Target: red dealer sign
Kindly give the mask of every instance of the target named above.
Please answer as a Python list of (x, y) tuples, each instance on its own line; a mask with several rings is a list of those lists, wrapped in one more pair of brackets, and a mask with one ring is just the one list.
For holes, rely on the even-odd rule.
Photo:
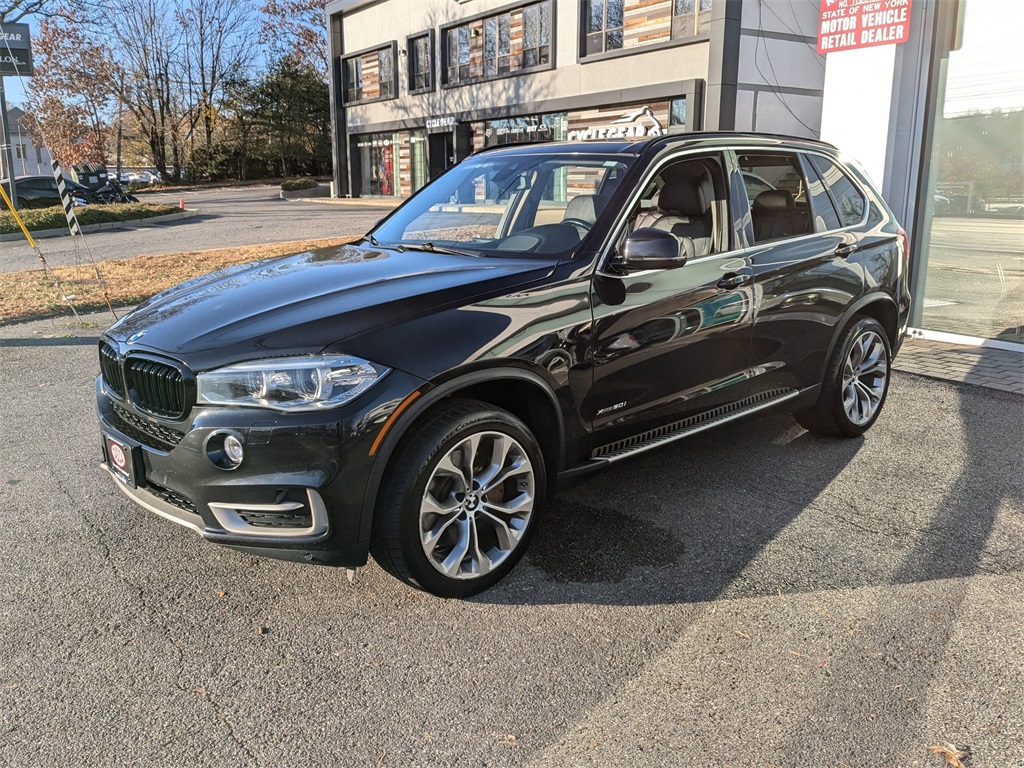
[(839, 51), (888, 44), (905, 42), (909, 36), (911, 0), (821, 0), (821, 9), (817, 51), (822, 54)]

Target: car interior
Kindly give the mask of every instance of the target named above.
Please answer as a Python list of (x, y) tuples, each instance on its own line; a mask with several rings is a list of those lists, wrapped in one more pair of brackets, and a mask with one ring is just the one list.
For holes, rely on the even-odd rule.
[[(738, 158), (751, 206), (751, 214), (755, 244), (814, 232), (807, 196), (807, 186), (794, 155), (742, 155)], [(764, 189), (763, 184), (771, 185), (771, 189)]]
[(719, 223), (726, 220), (726, 195), (721, 165), (711, 157), (695, 160), (688, 160), (670, 165), (655, 178), (644, 191), (637, 212), (632, 219), (630, 231), (642, 228), (658, 229), (692, 241), (694, 259), (725, 250), (724, 230)]

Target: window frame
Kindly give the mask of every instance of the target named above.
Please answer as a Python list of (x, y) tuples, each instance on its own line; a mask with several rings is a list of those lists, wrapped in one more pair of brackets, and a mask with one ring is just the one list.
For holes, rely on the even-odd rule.
[[(580, 14), (581, 18), (580, 31), (581, 35), (580, 46), (580, 52), (581, 58), (619, 52), (625, 50), (624, 43), (626, 0), (582, 0)], [(610, 2), (617, 2), (622, 4), (622, 26), (609, 29), (608, 24), (608, 7)], [(592, 6), (595, 1), (602, 3), (602, 25), (600, 30), (590, 30), (590, 22), (592, 15)], [(609, 49), (607, 45), (609, 31), (620, 31), (622, 38), (618, 47)], [(601, 51), (589, 51), (589, 38), (599, 33), (601, 37)]]
[[(831, 202), (838, 217), (842, 229), (854, 228), (864, 226), (869, 218), (872, 200), (862, 187), (853, 173), (837, 158), (830, 157), (824, 154), (806, 152), (806, 163), (815, 174), (822, 184)], [(852, 186), (861, 197), (863, 213), (860, 221), (854, 224), (844, 224), (842, 210), (831, 186), (813, 160), (812, 155), (822, 158), (836, 167), (842, 175)]]
[[(680, 0), (671, 0), (672, 4), (671, 9), (670, 40), (689, 40), (700, 37), (705, 36), (710, 33), (699, 31), (700, 23), (701, 5), (704, 0), (694, 0), (693, 21), (692, 28), (684, 33), (677, 33), (677, 27), (676, 20), (685, 15), (690, 15), (678, 12), (677, 9)], [(707, 0), (710, 4), (706, 11), (710, 14), (713, 10), (715, 0)]]
[[(397, 99), (399, 94), (399, 73), (397, 40), (392, 40), (384, 44), (374, 46), (341, 56), (342, 87), (343, 103), (344, 107), (380, 102)], [(380, 72), (380, 54), (386, 50), (390, 50), (392, 62), (391, 69), (391, 77), (386, 81), (382, 78), (378, 77), (380, 95), (367, 98), (363, 96), (362, 58), (376, 52), (378, 56), (378, 67)], [(349, 98), (355, 89), (350, 86), (349, 75), (349, 62), (358, 62), (359, 79), (358, 98)], [(385, 93), (384, 87), (387, 81), (389, 93)]]
[[(578, 0), (578, 54), (577, 63), (584, 64), (622, 57), (640, 55), (646, 53), (702, 43), (710, 40), (710, 32), (702, 33), (690, 36), (672, 36), (670, 26), (669, 37), (665, 39), (621, 48), (605, 49), (601, 52), (588, 53), (587, 46), (590, 0)], [(674, 1), (668, 10), (674, 11)], [(713, 0), (717, 2), (724, 2), (727, 0)], [(670, 14), (670, 21), (675, 15)]]
[[(436, 90), (436, 37), (434, 28), (408, 36), (406, 40), (408, 91), (412, 95), (432, 92)], [(426, 86), (415, 87), (417, 73), (414, 69), (418, 59), (414, 54), (416, 41), (427, 39), (428, 51), (428, 66), (426, 71), (429, 81)]]
[[(557, 14), (556, 9), (556, 0), (520, 0), (517, 2), (439, 26), (440, 88), (447, 89), (505, 78), (556, 69)], [(540, 5), (547, 2), (549, 9), (549, 35), (547, 63), (511, 69), (512, 52), (511, 23), (510, 16), (513, 12)], [(459, 76), (453, 80), (449, 76), (453, 65), (460, 70), (464, 67), (469, 70), (470, 64), (464, 65), (457, 59), (451, 64), (452, 48), (449, 34), (454, 30), (466, 29), (472, 41), (471, 27), (479, 22), (482, 46), (480, 67), (482, 74), (475, 76)], [(494, 22), (495, 41), (494, 45), (495, 57), (486, 57), (487, 49), (488, 24), (493, 18)], [(509, 45), (507, 52), (502, 53), (502, 19), (507, 20)], [(525, 47), (521, 47), (519, 57), (525, 63)], [(488, 61), (494, 61), (492, 74), (489, 69)], [(538, 9), (538, 35), (540, 34), (539, 13)], [(526, 42), (524, 33), (521, 43)], [(538, 46), (538, 51), (545, 46)]]

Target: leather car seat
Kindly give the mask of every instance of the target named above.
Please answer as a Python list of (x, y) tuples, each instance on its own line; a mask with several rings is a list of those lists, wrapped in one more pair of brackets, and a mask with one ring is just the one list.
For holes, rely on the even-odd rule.
[(751, 213), (756, 243), (809, 233), (810, 229), (808, 217), (796, 209), (793, 195), (787, 190), (778, 189), (761, 192), (756, 196), (751, 207)]
[(647, 226), (670, 232), (675, 235), (691, 239), (694, 244), (695, 258), (710, 254), (712, 246), (712, 227), (711, 204), (714, 199), (710, 180), (705, 177), (700, 179), (684, 177), (669, 179), (658, 195), (658, 209), (661, 214)]
[(589, 230), (589, 226), (583, 226), (577, 222), (583, 222), (588, 225), (592, 226), (604, 209), (608, 199), (604, 196), (596, 194), (580, 194), (570, 199), (563, 215), (562, 221), (576, 227), (580, 235), (580, 240)]

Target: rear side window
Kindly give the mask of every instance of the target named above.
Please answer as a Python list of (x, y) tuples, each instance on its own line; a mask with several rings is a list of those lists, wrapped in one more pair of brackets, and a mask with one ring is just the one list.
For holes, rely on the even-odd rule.
[(808, 179), (808, 193), (813, 219), (814, 231), (819, 233), (837, 230), (842, 227), (838, 213), (824, 184), (813, 167), (809, 163), (808, 156), (804, 156), (803, 168)]
[(811, 162), (823, 180), (834, 202), (843, 226), (851, 226), (859, 224), (864, 218), (867, 201), (856, 185), (852, 181), (835, 163), (819, 155), (810, 155)]
[(738, 161), (750, 205), (755, 244), (771, 241), (811, 234), (814, 230), (808, 198), (808, 185), (796, 153), (771, 153), (738, 155)]

